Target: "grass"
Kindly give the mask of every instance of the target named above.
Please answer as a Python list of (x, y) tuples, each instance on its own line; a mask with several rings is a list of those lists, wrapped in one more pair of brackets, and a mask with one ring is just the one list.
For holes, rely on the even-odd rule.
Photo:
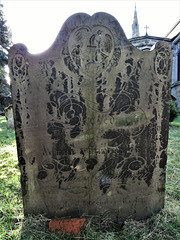
[[(165, 207), (161, 212), (145, 220), (135, 221), (131, 219), (127, 219), (123, 224), (119, 225), (112, 223), (111, 220), (106, 217), (100, 216), (88, 216), (86, 226), (81, 235), (76, 239), (117, 240), (142, 240), (146, 239), (155, 240), (176, 240), (180, 239), (180, 206), (179, 208), (180, 193), (179, 181), (180, 171), (180, 116), (170, 124), (168, 151), (167, 175), (166, 186)], [(20, 173), (18, 167), (14, 130), (8, 130), (6, 127), (6, 121), (4, 117), (0, 117), (0, 169), (1, 173), (0, 178), (0, 239), (6, 239), (41, 240), (62, 239), (67, 240), (75, 238), (72, 236), (68, 236), (64, 234), (50, 233), (48, 227), (49, 219), (46, 218), (40, 215), (35, 217), (29, 216), (24, 219), (20, 182)]]

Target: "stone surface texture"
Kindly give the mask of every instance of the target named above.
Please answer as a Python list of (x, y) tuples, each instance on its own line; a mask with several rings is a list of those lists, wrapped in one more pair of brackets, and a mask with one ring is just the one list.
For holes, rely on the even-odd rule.
[(13, 109), (12, 104), (10, 105), (6, 108), (5, 109), (5, 115), (7, 123), (7, 128), (10, 129), (14, 129), (14, 124)]
[(58, 217), (80, 217), (84, 214), (107, 214), (115, 221), (121, 221), (129, 217), (136, 219), (141, 219), (156, 213), (163, 207), (164, 201), (165, 181), (169, 116), (169, 107), (171, 84), (171, 50), (168, 44), (164, 42), (158, 42), (153, 51), (143, 52), (135, 48), (127, 39), (120, 25), (114, 17), (106, 13), (97, 13), (91, 16), (81, 12), (68, 18), (62, 27), (55, 41), (49, 49), (42, 54), (32, 55), (23, 44), (14, 45), (11, 49), (9, 55), (9, 62), (17, 143), (18, 155), (21, 172), (21, 180), (24, 208), (25, 214), (44, 214), (51, 218)]

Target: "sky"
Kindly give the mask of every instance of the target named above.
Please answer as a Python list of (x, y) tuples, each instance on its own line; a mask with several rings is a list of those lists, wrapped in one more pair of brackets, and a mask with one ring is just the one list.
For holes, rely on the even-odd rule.
[(30, 53), (36, 54), (44, 51), (50, 47), (58, 34), (62, 25), (68, 17), (75, 13), (84, 12), (92, 15), (96, 12), (107, 12), (115, 17), (121, 25), (128, 39), (132, 37), (132, 26), (134, 14), (135, 2), (137, 11), (140, 33), (140, 36), (144, 36), (146, 32), (145, 27), (147, 24), (148, 28), (148, 35), (161, 37), (165, 37), (165, 36), (180, 18), (180, 0), (159, 0), (144, 1), (136, 0), (137, 1), (128, 0), (124, 1), (120, 0), (113, 1), (93, 0), (89, 1), (84, 0), (78, 1), (74, 0), (45, 0), (47, 1), (39, 0), (0, 0), (1, 4), (4, 5), (3, 9), (7, 23), (12, 32), (12, 37), (13, 43), (22, 43), (26, 45)]

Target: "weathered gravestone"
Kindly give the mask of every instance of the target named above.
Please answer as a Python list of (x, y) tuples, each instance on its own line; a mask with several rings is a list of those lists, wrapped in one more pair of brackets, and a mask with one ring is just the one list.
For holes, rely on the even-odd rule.
[(163, 42), (157, 43), (154, 50), (150, 52), (143, 52), (133, 47), (127, 39), (121, 27), (115, 18), (105, 13), (97, 13), (92, 16), (81, 13), (72, 16), (66, 21), (52, 46), (44, 53), (36, 55), (30, 54), (25, 46), (21, 44), (14, 45), (10, 50), (9, 61), (18, 152), (19, 163), (21, 171), (21, 182), (25, 214), (45, 214), (49, 217), (79, 217), (83, 214), (107, 214), (114, 220), (120, 221), (130, 217), (137, 219), (144, 218), (159, 211), (164, 203), (166, 156), (168, 134), (171, 64), (171, 51), (169, 45)]
[(6, 108), (5, 109), (5, 115), (7, 123), (7, 128), (10, 129), (14, 129), (14, 124), (13, 109), (12, 104), (10, 105)]

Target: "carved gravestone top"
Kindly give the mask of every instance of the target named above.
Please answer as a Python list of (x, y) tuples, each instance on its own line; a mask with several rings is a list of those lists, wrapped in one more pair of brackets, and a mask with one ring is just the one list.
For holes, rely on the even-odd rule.
[(9, 55), (9, 64), (12, 88), (13, 104), (17, 142), (18, 155), (21, 172), (21, 181), (25, 214), (36, 214), (43, 213), (50, 217), (61, 217), (65, 216), (78, 217), (84, 214), (107, 214), (115, 220), (120, 221), (129, 217), (137, 219), (144, 218), (160, 210), (163, 206), (164, 200), (166, 156), (168, 133), (171, 67), (171, 51), (169, 45), (163, 42), (157, 43), (154, 50), (150, 52), (143, 52), (133, 47), (127, 39), (120, 25), (114, 17), (105, 13), (97, 13), (92, 16), (82, 13), (72, 16), (66, 21), (52, 46), (44, 53), (36, 55), (30, 54), (25, 46), (21, 44), (14, 45), (11, 49)]

